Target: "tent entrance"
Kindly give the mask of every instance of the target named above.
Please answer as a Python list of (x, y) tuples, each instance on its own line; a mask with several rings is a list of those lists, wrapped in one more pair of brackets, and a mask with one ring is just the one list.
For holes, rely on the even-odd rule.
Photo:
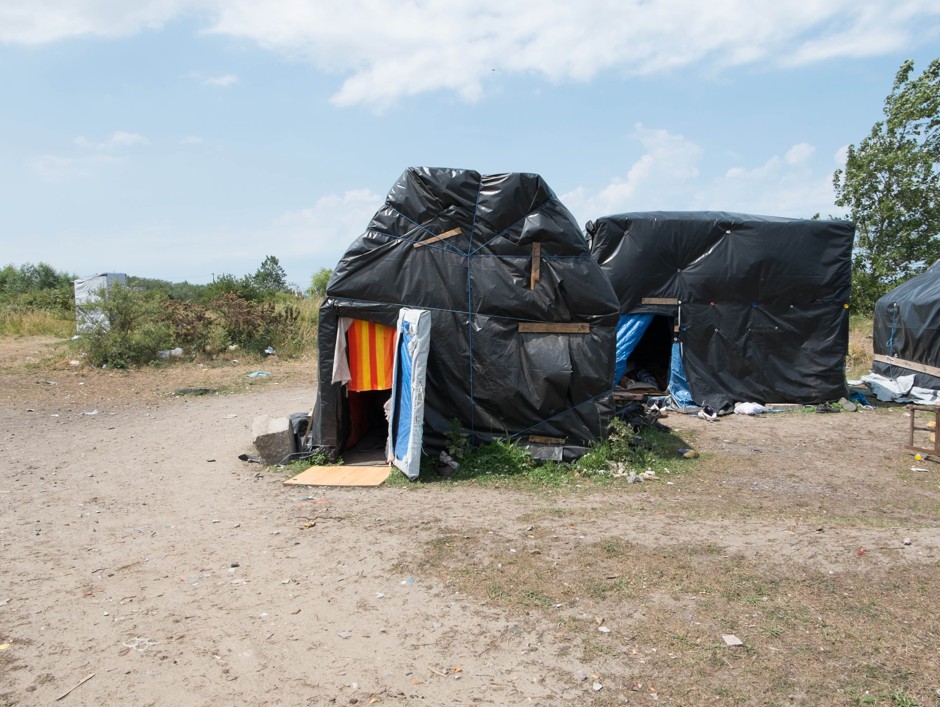
[(385, 407), (391, 396), (391, 389), (368, 391), (349, 391), (346, 400), (346, 409), (349, 421), (348, 432), (344, 446), (343, 458), (346, 464), (360, 465), (372, 463), (385, 464), (385, 448), (387, 443), (388, 425), (385, 413)]
[(618, 326), (615, 394), (636, 396), (665, 394), (670, 380), (670, 370), (674, 333), (674, 317), (662, 315), (642, 314), (638, 315), (623, 315)]

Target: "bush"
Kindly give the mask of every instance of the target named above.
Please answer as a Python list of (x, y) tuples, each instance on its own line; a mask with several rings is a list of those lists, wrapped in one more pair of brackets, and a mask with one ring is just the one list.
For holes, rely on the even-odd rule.
[(217, 315), (215, 322), (225, 334), (229, 342), (249, 352), (261, 353), (269, 346), (275, 346), (290, 338), (291, 330), (299, 318), (299, 310), (292, 306), (278, 308), (273, 302), (259, 303), (248, 301), (233, 293), (228, 293), (210, 303), (210, 307)]
[(120, 368), (143, 364), (157, 359), (159, 350), (172, 348), (173, 340), (172, 330), (165, 317), (165, 296), (158, 292), (141, 292), (117, 285), (102, 291), (95, 307), (105, 314), (107, 323), (98, 324), (83, 340), (85, 351), (91, 364), (97, 367), (106, 366)]

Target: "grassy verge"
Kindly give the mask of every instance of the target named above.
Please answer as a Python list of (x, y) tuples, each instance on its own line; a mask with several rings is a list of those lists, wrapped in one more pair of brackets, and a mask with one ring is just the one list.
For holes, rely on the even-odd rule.
[(12, 306), (1, 306), (0, 311), (0, 337), (15, 336), (52, 336), (60, 338), (67, 338), (73, 336), (75, 329), (75, 320), (71, 317), (66, 318), (59, 312), (41, 309), (29, 308), (23, 308)]
[[(741, 557), (708, 542), (643, 543), (615, 534), (580, 543), (568, 519), (556, 517), (548, 508), (540, 518), (525, 517), (531, 524), (522, 536), (491, 528), (466, 528), (443, 534), (423, 545), (406, 572), (436, 577), (449, 588), (496, 606), (521, 621), (535, 613), (553, 617), (554, 631), (544, 640), (603, 672), (604, 692), (596, 696), (594, 704), (621, 704), (624, 697), (657, 698), (668, 704), (859, 704), (906, 705), (935, 703), (934, 664), (940, 611), (933, 597), (937, 568), (929, 566), (906, 567), (903, 576), (872, 571), (861, 556), (856, 570), (833, 573), (780, 561)], [(744, 644), (731, 649), (721, 636), (736, 635)]]

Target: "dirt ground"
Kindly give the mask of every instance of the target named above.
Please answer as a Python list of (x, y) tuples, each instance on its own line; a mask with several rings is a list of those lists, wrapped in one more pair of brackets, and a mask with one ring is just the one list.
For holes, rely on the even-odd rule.
[[(313, 361), (226, 361), (213, 365), (183, 364), (128, 373), (75, 366), (46, 339), (0, 341), (0, 549), (0, 705), (98, 705), (563, 704), (939, 704), (940, 466), (905, 454), (908, 418), (902, 407), (828, 415), (795, 412), (752, 418), (729, 416), (714, 424), (684, 415), (663, 420), (703, 456), (639, 485), (578, 483), (563, 489), (511, 490), (441, 482), (362, 489), (285, 487), (283, 473), (236, 459), (250, 450), (252, 417), (309, 410), (315, 391)], [(174, 395), (178, 389), (204, 387), (221, 392), (202, 396)], [(728, 647), (723, 636), (734, 634), (744, 645)]]

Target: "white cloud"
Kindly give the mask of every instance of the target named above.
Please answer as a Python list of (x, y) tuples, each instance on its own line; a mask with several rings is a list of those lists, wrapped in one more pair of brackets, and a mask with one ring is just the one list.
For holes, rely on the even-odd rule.
[(239, 76), (232, 74), (224, 74), (224, 75), (213, 77), (208, 77), (203, 80), (203, 84), (218, 87), (227, 88), (239, 82)]
[(180, 140), (180, 144), (185, 145), (199, 145), (204, 143), (203, 138), (194, 135), (190, 135), (185, 137)]
[(57, 183), (69, 180), (87, 178), (94, 175), (96, 168), (118, 162), (117, 159), (109, 156), (99, 155), (76, 157), (66, 157), (47, 154), (28, 160), (28, 168), (43, 181), (49, 183)]
[(806, 162), (811, 159), (815, 152), (815, 148), (811, 145), (807, 143), (799, 143), (788, 150), (785, 155), (786, 163), (792, 165), (798, 165)]
[[(703, 151), (697, 144), (680, 135), (673, 134), (661, 129), (649, 129), (638, 123), (634, 129), (633, 137), (640, 143), (644, 150), (643, 154), (628, 167), (625, 177), (614, 177), (608, 184), (593, 195), (582, 187), (561, 196), (562, 200), (583, 224), (588, 219), (602, 215), (637, 210), (669, 209), (680, 208), (679, 203), (688, 197), (699, 176)], [(665, 193), (670, 195), (670, 202), (665, 204), (662, 200)]]
[[(692, 141), (664, 130), (651, 130), (638, 125), (633, 136), (643, 145), (644, 152), (626, 168), (626, 177), (613, 177), (608, 184), (594, 191), (581, 187), (560, 196), (581, 224), (600, 216), (632, 211), (663, 210), (714, 210), (807, 218), (818, 212), (825, 216), (834, 212), (834, 197), (828, 164), (816, 165), (813, 161), (816, 148), (806, 143), (795, 144), (782, 156), (772, 156), (756, 167), (736, 165), (724, 168)], [(712, 175), (702, 173), (703, 165), (709, 165)]]
[(200, 5), (209, 4), (187, 0), (143, 0), (128, 3), (124, 0), (5, 0), (0, 5), (0, 43), (36, 45), (74, 37), (87, 36), (117, 37), (130, 35), (145, 29), (158, 29), (171, 19), (198, 9)]
[(940, 28), (940, 5), (934, 0), (829, 0), (823, 4), (796, 0), (757, 4), (748, 0), (625, 0), (619, 3), (601, 0), (567, 3), (530, 0), (430, 0), (403, 2), (362, 0), (138, 0), (130, 10), (123, 0), (6, 0), (0, 7), (0, 42), (35, 44), (81, 35), (118, 36), (161, 25), (184, 14), (199, 16), (208, 32), (248, 39), (266, 48), (345, 78), (332, 100), (339, 105), (368, 105), (378, 110), (406, 96), (437, 90), (452, 91), (466, 101), (479, 100), (493, 71), (540, 75), (551, 81), (586, 81), (605, 70), (629, 75), (652, 75), (692, 66), (714, 70), (743, 65), (792, 66), (845, 57), (873, 56), (933, 41)]
[(846, 164), (848, 156), (849, 145), (847, 144), (839, 148), (833, 156), (833, 160), (838, 168), (844, 168)]
[(353, 240), (364, 232), (375, 212), (383, 205), (385, 198), (367, 189), (354, 189), (339, 195), (333, 194), (319, 198), (312, 207), (284, 213), (275, 224), (281, 238), (287, 238), (290, 243), (308, 253), (315, 253), (330, 262), (336, 262)]
[(149, 140), (141, 134), (137, 133), (122, 131), (116, 131), (103, 141), (99, 142), (92, 141), (83, 136), (75, 137), (74, 144), (82, 149), (91, 149), (105, 151), (110, 151), (126, 147), (149, 144)]
[(29, 167), (39, 178), (46, 182), (53, 183), (76, 177), (83, 177), (88, 175), (88, 171), (73, 159), (52, 155), (43, 155), (29, 161)]
[(696, 208), (704, 208), (767, 215), (809, 218), (818, 211), (825, 217), (834, 211), (834, 195), (831, 182), (832, 174), (826, 167), (818, 168), (810, 160), (816, 149), (804, 142), (790, 148), (783, 158), (774, 155), (755, 168), (738, 167), (728, 170), (724, 176), (713, 180), (696, 192)]

